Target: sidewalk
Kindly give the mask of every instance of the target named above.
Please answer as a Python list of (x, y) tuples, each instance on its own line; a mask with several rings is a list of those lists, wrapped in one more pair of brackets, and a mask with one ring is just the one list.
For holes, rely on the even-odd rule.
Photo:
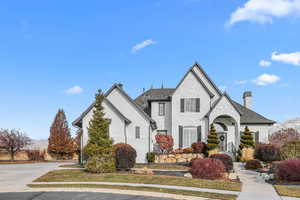
[(238, 200), (281, 200), (282, 198), (278, 195), (273, 186), (265, 182), (259, 175), (259, 173), (247, 170), (244, 169), (241, 163), (235, 163), (235, 169), (240, 179), (243, 184), (242, 188), (242, 192), (238, 198)]

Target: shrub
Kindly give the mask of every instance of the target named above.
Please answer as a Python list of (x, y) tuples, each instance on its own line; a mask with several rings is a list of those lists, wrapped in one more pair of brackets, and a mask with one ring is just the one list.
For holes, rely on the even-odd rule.
[(231, 171), (233, 168), (233, 161), (231, 157), (229, 155), (225, 154), (214, 154), (210, 156), (210, 158), (217, 159), (221, 161), (222, 161), (222, 162), (224, 165), (227, 172)]
[(300, 160), (300, 140), (296, 140), (288, 142), (280, 148), (280, 154), (282, 159), (285, 160), (294, 159), (299, 158)]
[(284, 145), (286, 143), (295, 140), (300, 140), (300, 135), (295, 129), (289, 128), (287, 129), (283, 129), (276, 132), (269, 136), (269, 141), (270, 143), (280, 147)]
[(116, 168), (119, 170), (127, 170), (134, 167), (136, 160), (137, 155), (136, 151), (131, 145), (123, 143), (118, 143), (113, 146), (115, 158), (116, 164)]
[(242, 156), (242, 150), (245, 148), (254, 148), (254, 142), (253, 138), (252, 133), (249, 129), (248, 126), (246, 126), (244, 131), (242, 135), (241, 136), (237, 159), (241, 161), (248, 160), (244, 158)]
[(277, 174), (278, 179), (286, 181), (300, 181), (300, 159), (296, 159), (294, 160), (290, 160), (282, 161), (277, 167), (277, 171), (276, 176)]
[(146, 158), (148, 162), (149, 163), (154, 163), (155, 159), (155, 153), (151, 152), (149, 152), (146, 154)]
[(109, 173), (114, 172), (116, 168), (115, 167), (115, 163), (110, 161), (112, 160), (112, 155), (110, 155), (106, 154), (106, 155), (99, 156), (95, 156), (89, 157), (89, 158), (86, 162), (84, 166), (86, 170), (87, 171), (93, 173)]
[(224, 177), (224, 173), (226, 172), (224, 165), (221, 161), (217, 159), (205, 158), (200, 158), (193, 160), (191, 164), (192, 164), (190, 172), (191, 172), (193, 178), (208, 179), (214, 180), (215, 179), (221, 179)]
[(210, 131), (208, 135), (207, 143), (207, 147), (210, 151), (211, 150), (218, 148), (219, 142), (219, 138), (218, 138), (216, 130), (213, 124), (211, 124)]
[(255, 149), (255, 158), (265, 162), (270, 162), (275, 161), (280, 159), (280, 151), (278, 147), (272, 144), (258, 144)]
[(174, 142), (173, 137), (170, 135), (160, 134), (158, 134), (155, 136), (156, 142), (159, 146), (161, 152), (164, 153), (168, 153), (172, 151), (173, 150)]
[(192, 144), (192, 146), (194, 153), (204, 153), (205, 155), (206, 149), (206, 144), (202, 142), (196, 142)]
[(245, 168), (249, 170), (256, 170), (262, 168), (261, 162), (259, 160), (255, 159), (254, 160), (250, 160), (246, 162)]
[(44, 161), (45, 159), (45, 151), (35, 150), (25, 150), (25, 151), (27, 155), (29, 160), (32, 161)]
[(190, 147), (182, 149), (183, 153), (193, 153), (194, 152), (193, 148)]

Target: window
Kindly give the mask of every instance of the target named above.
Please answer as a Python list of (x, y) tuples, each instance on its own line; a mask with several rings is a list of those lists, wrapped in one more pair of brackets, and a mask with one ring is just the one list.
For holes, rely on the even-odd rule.
[(157, 130), (157, 134), (163, 134), (167, 135), (167, 130)]
[(254, 139), (255, 143), (259, 143), (259, 132), (257, 131), (258, 132), (254, 132)]
[(165, 116), (165, 103), (159, 103), (159, 116)]
[(197, 128), (195, 127), (187, 127), (183, 128), (183, 148), (188, 147), (189, 147), (193, 144), (191, 143), (197, 142)]
[(135, 129), (135, 137), (136, 139), (140, 139), (140, 127), (136, 126)]
[(186, 99), (181, 99), (181, 112), (200, 112), (200, 98), (184, 98)]

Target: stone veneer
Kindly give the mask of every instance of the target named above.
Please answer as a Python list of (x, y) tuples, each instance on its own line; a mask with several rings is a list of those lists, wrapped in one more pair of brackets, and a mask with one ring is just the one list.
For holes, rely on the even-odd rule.
[(192, 153), (182, 153), (178, 154), (159, 154), (155, 155), (155, 163), (183, 163), (190, 162), (192, 159), (197, 158), (203, 158), (203, 156), (202, 154)]

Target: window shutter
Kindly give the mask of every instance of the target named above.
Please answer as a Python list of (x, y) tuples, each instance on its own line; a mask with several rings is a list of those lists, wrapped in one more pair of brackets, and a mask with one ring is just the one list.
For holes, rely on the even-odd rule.
[(201, 126), (198, 126), (197, 129), (197, 141), (200, 142), (202, 138), (201, 137)]
[(196, 98), (196, 112), (200, 112), (200, 98)]
[(180, 100), (181, 112), (184, 112), (184, 99), (182, 99)]
[(179, 126), (179, 148), (182, 148), (183, 146), (183, 127), (181, 126)]

